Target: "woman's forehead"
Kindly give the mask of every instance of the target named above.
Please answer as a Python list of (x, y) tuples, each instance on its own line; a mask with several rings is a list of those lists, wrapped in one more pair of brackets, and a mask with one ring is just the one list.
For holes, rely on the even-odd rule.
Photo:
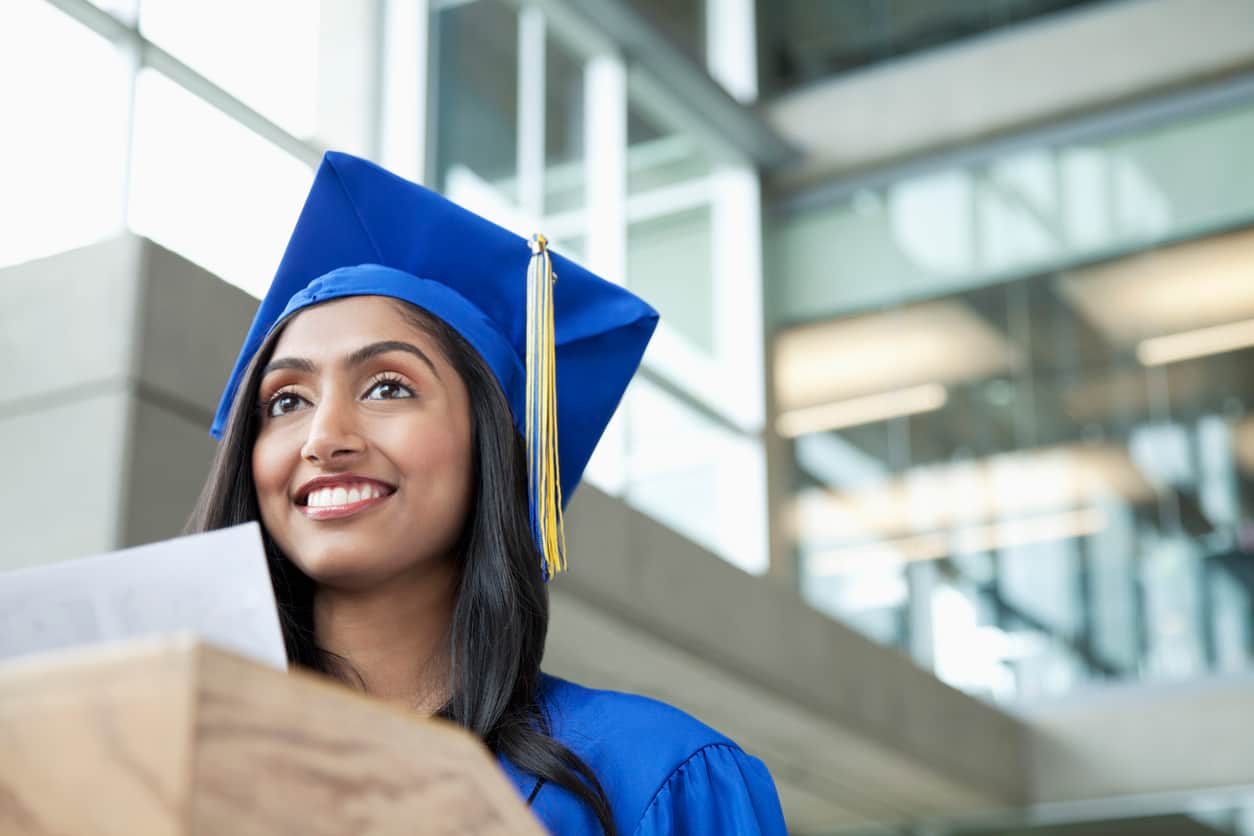
[(295, 314), (286, 325), (277, 342), (273, 353), (275, 357), (288, 355), (332, 357), (353, 352), (363, 345), (386, 340), (404, 340), (438, 352), (438, 346), (430, 334), (419, 328), (403, 314), (394, 300), (379, 296), (354, 296), (334, 300), (309, 307)]

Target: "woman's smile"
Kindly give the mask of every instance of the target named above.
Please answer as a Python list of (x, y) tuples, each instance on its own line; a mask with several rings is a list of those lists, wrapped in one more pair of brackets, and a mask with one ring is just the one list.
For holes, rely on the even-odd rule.
[(294, 498), (294, 503), (307, 518), (317, 521), (346, 518), (378, 506), (395, 493), (396, 489), (387, 483), (354, 474), (342, 474), (331, 477), (320, 477), (304, 484)]

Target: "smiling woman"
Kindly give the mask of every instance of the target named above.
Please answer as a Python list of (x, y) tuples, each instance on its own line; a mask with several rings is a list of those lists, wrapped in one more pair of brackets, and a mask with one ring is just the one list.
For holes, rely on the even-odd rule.
[(443, 566), (454, 566), (454, 551), (471, 498), (471, 453), (470, 408), (465, 386), (431, 336), (410, 324), (399, 307), (405, 303), (379, 296), (355, 296), (308, 307), (284, 327), (274, 343), (274, 357), (262, 371), (258, 399), (263, 411), (251, 460), (262, 520), (280, 547), (304, 573), (326, 587), (373, 588), (384, 582), (425, 582), (425, 576)]
[(673, 708), (639, 697), (587, 689), (540, 673), (549, 613), (546, 582), (566, 565), (561, 514), (653, 331), (657, 315), (641, 300), (549, 251), (543, 237), (528, 242), (358, 158), (330, 152), (323, 162), (282, 263), (242, 349), (214, 424), (222, 442), (190, 528), (197, 532), (260, 519), (290, 660), (385, 699), (459, 723), (484, 740), (543, 823), (557, 833), (784, 833), (779, 803), (765, 767), (726, 738)]

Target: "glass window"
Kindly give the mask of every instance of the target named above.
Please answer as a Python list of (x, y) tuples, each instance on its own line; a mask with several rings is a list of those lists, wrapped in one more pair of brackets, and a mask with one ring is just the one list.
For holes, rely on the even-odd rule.
[(138, 79), (129, 225), (137, 232), (181, 254), (228, 281), (259, 297), (268, 286), (313, 177), (306, 165), (256, 135), (153, 70), (143, 70)]
[[(1249, 666), (1254, 586), (1247, 571), (1254, 549), (1239, 511), (1254, 487), (1254, 383), (1246, 371), (1254, 358), (1254, 297), (1249, 293), (1254, 234), (1254, 227), (1106, 261), (980, 287), (961, 287), (932, 299), (793, 327), (777, 338), (776, 394), (782, 434), (792, 437), (796, 472), (793, 507), (804, 593), (825, 610), (889, 644), (907, 641), (919, 660), (957, 687), (999, 698), (1054, 695), (1088, 681), (1136, 677), (1179, 678)], [(907, 585), (906, 599), (889, 597), (886, 578), (924, 563), (935, 565), (935, 585)], [(1021, 201), (1047, 206), (1049, 193), (1027, 167), (1018, 186)], [(865, 588), (885, 591), (881, 605)]]
[(1057, 199), (1054, 188), (1055, 163), (1048, 154), (1038, 151), (1021, 155), (993, 164), (978, 181), (976, 213), (981, 248), (980, 261), (984, 269), (994, 271), (1007, 267), (1037, 262), (1058, 251), (1064, 244), (1059, 238)]
[(656, 304), (662, 320), (644, 363), (748, 432), (761, 428), (763, 405), (761, 387), (746, 381), (759, 380), (762, 363), (761, 236), (760, 196), (756, 171), (725, 148), (696, 142), (697, 133), (658, 91), (639, 81), (632, 85), (628, 119), (628, 284)]
[(938, 585), (932, 594), (931, 627), (935, 647), (934, 669), (937, 676), (953, 686), (986, 696), (1009, 695), (1014, 692), (1014, 672), (1006, 662), (1008, 650), (1005, 632), (989, 624), (987, 615), (982, 610), (979, 592), (967, 578), (955, 577)]
[(904, 565), (887, 555), (880, 559), (867, 561), (868, 565), (855, 571), (838, 571), (812, 570), (807, 572), (808, 581), (802, 590), (806, 598), (815, 607), (833, 615), (876, 641), (905, 649), (908, 629), (907, 610), (909, 593)]
[(114, 46), (42, 0), (17, 0), (0, 4), (0, 79), (0, 111), (6, 126), (0, 163), (0, 226), (0, 264), (20, 262), (75, 247), (121, 232), (123, 224), (129, 73), (125, 59)]
[(1254, 631), (1249, 626), (1254, 623), (1254, 598), (1250, 593), (1248, 582), (1240, 569), (1233, 570), (1236, 560), (1216, 560), (1209, 568), (1208, 577), (1209, 587), (1207, 594), (1214, 612), (1213, 652), (1217, 669), (1222, 672), (1240, 671), (1245, 667), (1250, 656), (1254, 654)]
[(691, 181), (710, 173), (710, 162), (708, 156), (691, 134), (677, 128), (666, 125), (661, 117), (653, 115), (638, 103), (632, 103), (628, 111), (628, 193), (633, 194), (646, 193), (664, 186)]
[(998, 551), (998, 592), (1004, 603), (1043, 627), (1052, 634), (1077, 635), (1083, 623), (1077, 585), (1081, 572), (1079, 551), (1075, 540), (1048, 540), (1041, 542), (1010, 545)]
[(1108, 521), (1106, 528), (1093, 535), (1088, 553), (1085, 582), (1092, 652), (1119, 671), (1128, 672), (1136, 671), (1140, 656), (1140, 620), (1138, 612), (1140, 593), (1137, 577), (1136, 520), (1131, 508), (1117, 501), (1106, 500), (1100, 506)]
[(546, 92), (545, 109), (545, 186), (544, 213), (548, 216), (582, 210), (586, 204), (584, 96), (584, 63), (581, 57), (550, 32), (547, 37), (545, 79)]
[[(143, 0), (140, 7), (140, 29), (147, 38), (246, 104), (295, 135), (305, 137), (314, 135), (318, 126), (318, 104), (320, 3), (301, 0), (273, 0), (260, 4), (249, 0)], [(354, 37), (354, 33), (327, 33), (330, 38)]]
[[(1126, 228), (1118, 230), (1128, 235), (1145, 231), (1126, 227), (1139, 218), (1142, 227), (1150, 225), (1180, 234), (1231, 226), (1233, 219), (1254, 217), (1254, 193), (1246, 186), (1254, 175), (1254, 160), (1248, 152), (1254, 133), (1254, 106), (1247, 105), (1101, 143), (1101, 148), (1116, 169), (1118, 196), (1112, 210)], [(1137, 207), (1136, 200), (1148, 201)]]
[(139, 0), (90, 0), (93, 4), (121, 19), (129, 22), (133, 22)]
[[(1057, 266), (1245, 224), (1254, 216), (1254, 192), (1243, 186), (1254, 178), (1254, 159), (1245, 151), (1254, 136), (1254, 108), (1248, 104), (1183, 122), (1110, 139), (1052, 149), (1034, 149), (975, 166), (930, 173), (855, 194), (834, 203), (791, 212), (773, 224), (771, 293), (779, 321), (800, 321), (950, 293)], [(840, 241), (842, 258), (834, 261), (828, 256), (833, 241)]]
[(652, 304), (668, 327), (696, 349), (716, 357), (712, 301), (715, 292), (710, 259), (712, 246), (709, 207), (701, 207), (634, 223), (628, 229), (628, 286)]
[[(436, 168), (438, 187), (456, 201), (524, 235), (540, 225), (562, 255), (597, 260), (608, 277), (623, 281), (659, 309), (663, 320), (644, 363), (668, 382), (637, 380), (606, 430), (584, 476), (749, 571), (764, 571), (766, 561), (765, 478), (761, 439), (761, 314), (757, 267), (760, 236), (756, 171), (730, 162), (721, 178), (667, 91), (650, 91), (628, 108), (627, 99), (638, 96), (617, 56), (589, 53), (557, 22), (544, 20), (538, 7), (481, 0), (444, 5), (434, 15), (439, 49)], [(625, 126), (627, 144), (616, 134)]]
[(638, 12), (667, 40), (690, 58), (699, 66), (704, 66), (706, 50), (705, 35), (706, 0), (630, 0), (630, 5)]
[(1206, 668), (1204, 637), (1198, 623), (1202, 613), (1203, 577), (1195, 546), (1178, 537), (1155, 538), (1145, 553), (1141, 568), (1141, 584), (1143, 588), (1148, 645), (1147, 664), (1148, 674), (1166, 678), (1187, 678), (1201, 674)]
[(479, 0), (475, 2), (445, 6), (436, 13), (432, 31), (438, 47), (436, 168), (438, 188), (448, 195), (495, 220), (518, 205), (518, 96), (519, 24), (517, 11), (499, 0)]
[(899, 440), (889, 424), (868, 428), (856, 445), (849, 437), (834, 433), (811, 433), (798, 438), (794, 445), (798, 486), (790, 516), (796, 528), (803, 595), (817, 607), (878, 640), (905, 649), (909, 631), (907, 566), (911, 555), (875, 537), (874, 515), (835, 499), (843, 492), (871, 492), (888, 487), (891, 475), (888, 464), (901, 454), (895, 449)]
[(760, 573), (766, 570), (767, 556), (765, 514), (765, 464), (759, 442), (730, 431), (641, 376), (636, 378), (626, 395), (623, 421), (626, 430), (625, 497), (631, 504), (667, 524), (746, 571)]

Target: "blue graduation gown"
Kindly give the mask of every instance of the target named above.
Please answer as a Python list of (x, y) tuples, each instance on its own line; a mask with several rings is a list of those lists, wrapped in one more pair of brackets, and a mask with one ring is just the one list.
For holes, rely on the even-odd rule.
[[(665, 836), (669, 834), (725, 834), (729, 836), (785, 836), (786, 828), (774, 784), (763, 762), (741, 750), (733, 741), (671, 706), (640, 696), (590, 689), (544, 674), (540, 692), (550, 721), (552, 735), (584, 760), (597, 775), (609, 799), (620, 836)], [(594, 834), (602, 832), (590, 809), (574, 795), (553, 783), (544, 783), (535, 796), (531, 809), (553, 834)], [(538, 781), (502, 759), (502, 765), (524, 798), (530, 797)]]

